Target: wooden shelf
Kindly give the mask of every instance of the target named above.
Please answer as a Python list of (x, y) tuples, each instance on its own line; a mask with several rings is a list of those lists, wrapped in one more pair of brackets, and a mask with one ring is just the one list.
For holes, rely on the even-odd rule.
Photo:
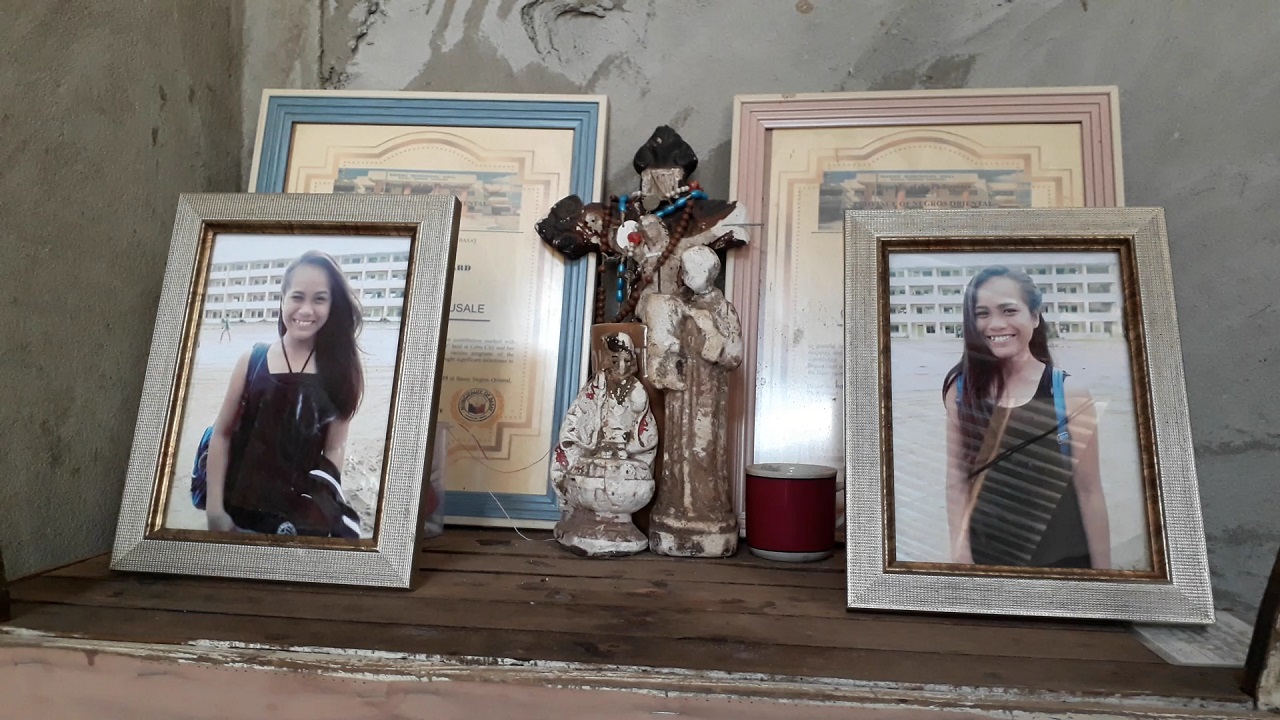
[(679, 560), (644, 554), (620, 560), (589, 560), (571, 556), (541, 532), (524, 539), (509, 530), (452, 529), (425, 544), (418, 589), (401, 591), (114, 573), (105, 555), (18, 581), (11, 586), (13, 620), (0, 625), (9, 646), (71, 638), (110, 643), (218, 648), (243, 653), (306, 649), (320, 668), (376, 656), (385, 665), (396, 657), (437, 668), (494, 667), (536, 669), (543, 677), (591, 675), (608, 687), (633, 689), (694, 684), (710, 692), (762, 698), (776, 696), (785, 685), (787, 698), (826, 702), (852, 698), (924, 695), (1019, 708), (1045, 702), (1115, 703), (1208, 709), (1217, 717), (1248, 713), (1252, 703), (1240, 688), (1240, 670), (1173, 666), (1150, 651), (1122, 624), (846, 612), (843, 556), (805, 565), (766, 562), (744, 553), (719, 561)]

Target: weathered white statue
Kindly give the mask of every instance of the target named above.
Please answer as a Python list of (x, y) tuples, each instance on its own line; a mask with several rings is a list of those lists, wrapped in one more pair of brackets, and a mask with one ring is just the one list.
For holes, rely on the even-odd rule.
[(649, 544), (655, 554), (692, 557), (723, 557), (736, 552), (738, 536), (729, 471), (727, 427), (728, 373), (741, 363), (743, 351), (740, 324), (736, 310), (713, 284), (721, 269), (717, 253), (704, 246), (693, 246), (680, 254), (682, 287), (675, 292), (647, 295), (639, 302), (638, 315), (648, 328), (646, 371), (649, 381), (664, 391), (665, 417), (663, 471), (650, 521)]
[(555, 539), (577, 554), (595, 557), (630, 555), (645, 550), (649, 541), (633, 524), (630, 515), (644, 507), (654, 495), (652, 468), (658, 442), (657, 428), (644, 387), (636, 376), (637, 365), (632, 340), (624, 332), (606, 336), (607, 362), (580, 391), (565, 416), (551, 466), (551, 479), (560, 501), (561, 517), (554, 530)]

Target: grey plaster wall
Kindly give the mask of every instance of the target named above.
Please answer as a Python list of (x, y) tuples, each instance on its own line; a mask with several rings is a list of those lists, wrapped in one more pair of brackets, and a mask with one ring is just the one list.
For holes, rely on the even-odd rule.
[(86, 1), (0, 4), (0, 543), (11, 578), (108, 549), (113, 535), (178, 192), (234, 189), (239, 185), (241, 41), (240, 0), (108, 3)]
[(1277, 154), (1280, 101), (1280, 4), (1269, 0), (1200, 3), (1189, 0), (768, 0), (325, 0), (297, 2), (273, 24), (246, 27), (245, 97), (272, 83), (303, 87), (397, 90), (599, 93), (610, 96), (607, 191), (633, 190), (630, 156), (656, 124), (669, 123), (682, 132), (705, 160), (697, 175), (715, 196), (727, 195), (733, 94), (892, 89), (1116, 84), (1120, 87), (1127, 204), (1167, 207), (1194, 435), (1215, 585), (1223, 606), (1247, 611), (1256, 605), (1280, 537), (1280, 486), (1273, 472), (1280, 446), (1279, 366), (1271, 362), (1280, 341), (1272, 276), (1280, 262), (1276, 228), (1280, 217), (1280, 158)]
[(241, 149), (242, 167), (241, 189), (247, 190), (254, 146), (254, 134), (259, 117), (261, 92), (266, 88), (314, 88), (319, 84), (321, 5), (323, 0), (289, 0), (285, 2), (249, 0), (244, 4), (244, 21), (241, 29), (243, 50), (246, 58), (243, 68), (241, 91), (241, 110), (244, 138)]

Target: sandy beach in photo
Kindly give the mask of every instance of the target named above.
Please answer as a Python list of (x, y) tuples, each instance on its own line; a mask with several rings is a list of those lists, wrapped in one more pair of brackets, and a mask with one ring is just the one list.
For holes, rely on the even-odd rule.
[[(207, 427), (213, 423), (226, 393), (232, 370), (240, 357), (249, 352), (255, 343), (273, 343), (279, 341), (275, 322), (231, 323), (231, 339), (218, 342), (221, 330), (217, 323), (206, 323), (200, 328), (194, 366), (188, 391), (165, 516), (165, 528), (206, 530), (205, 512), (192, 506), (190, 495), (190, 475), (200, 438)], [(360, 515), (362, 537), (371, 537), (381, 482), (391, 394), (400, 329), (399, 322), (366, 322), (359, 338), (365, 375), (365, 394), (360, 407), (351, 422), (341, 483), (347, 500)]]
[[(945, 497), (946, 452), (945, 441), (946, 414), (940, 390), (946, 373), (962, 355), (962, 339), (929, 340), (895, 338), (891, 341), (894, 484), (897, 556), (900, 561), (947, 562), (950, 556)], [(1068, 385), (1078, 383), (1089, 389), (1097, 405), (1101, 476), (1108, 510), (1114, 566), (1118, 569), (1149, 569), (1151, 563), (1147, 545), (1147, 526), (1131, 378), (1126, 343), (1121, 339), (1107, 340), (1050, 340), (1050, 349), (1056, 364), (1068, 373)]]

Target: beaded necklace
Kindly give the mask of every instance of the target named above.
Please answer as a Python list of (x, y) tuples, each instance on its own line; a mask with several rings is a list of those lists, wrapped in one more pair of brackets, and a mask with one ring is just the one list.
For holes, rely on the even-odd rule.
[[(665, 194), (659, 202), (659, 206), (664, 202), (671, 202), (668, 206), (657, 210), (653, 214), (659, 217), (664, 217), (681, 209), (692, 199), (704, 199), (708, 197), (701, 188), (699, 182), (693, 181), (687, 185), (679, 187)], [(617, 201), (618, 213), (625, 218), (628, 203), (644, 197), (642, 191), (637, 190), (628, 195), (618, 196)]]
[[(659, 218), (664, 218), (677, 212), (681, 213), (654, 268), (662, 269), (682, 240), (692, 220), (690, 201), (703, 200), (708, 197), (696, 180), (663, 195), (662, 203), (669, 203), (652, 214)], [(633, 281), (630, 294), (627, 293), (627, 262), (624, 257), (618, 262), (615, 298), (619, 305), (618, 320), (623, 321), (633, 313), (638, 302), (640, 292), (654, 281), (654, 271), (645, 272)], [(606, 206), (604, 243), (614, 237), (621, 224), (626, 218), (629, 203), (639, 200), (643, 196), (640, 191), (613, 198)], [(603, 282), (604, 262), (596, 268), (601, 280), (597, 282), (597, 289), (594, 315), (597, 322), (604, 318), (605, 292)]]

